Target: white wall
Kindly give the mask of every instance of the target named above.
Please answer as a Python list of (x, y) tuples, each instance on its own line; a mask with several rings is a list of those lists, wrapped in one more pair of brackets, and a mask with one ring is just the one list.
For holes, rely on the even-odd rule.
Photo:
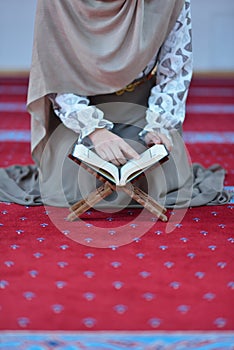
[(33, 27), (36, 4), (36, 0), (0, 0), (0, 71), (5, 70), (9, 71), (12, 70), (28, 70), (30, 66), (33, 34)]
[[(191, 0), (192, 6), (193, 28), (194, 65), (195, 71), (234, 71), (234, 0)], [(21, 71), (28, 70), (30, 66), (33, 34), (33, 26), (36, 4), (36, 0), (0, 0), (0, 71)]]
[(234, 0), (191, 0), (192, 9), (193, 29), (194, 64), (195, 70), (202, 71), (234, 71)]

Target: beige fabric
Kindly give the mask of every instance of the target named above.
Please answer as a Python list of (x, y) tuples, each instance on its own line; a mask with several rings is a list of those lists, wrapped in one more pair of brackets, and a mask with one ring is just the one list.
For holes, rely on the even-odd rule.
[(28, 104), (51, 92), (73, 92), (86, 96), (114, 92), (134, 80), (156, 54), (175, 22), (182, 8), (184, 0), (121, 0), (109, 1), (103, 0), (99, 1), (89, 0), (39, 0), (36, 14), (34, 42)]
[[(32, 117), (32, 152), (37, 166), (14, 166), (7, 169), (0, 169), (0, 199), (28, 205), (48, 204), (58, 206), (66, 206), (84, 196), (96, 187), (95, 179), (69, 159), (67, 155), (78, 135), (61, 125), (53, 112), (47, 94), (69, 92), (93, 96), (90, 103), (97, 104), (104, 111), (106, 118), (115, 123), (122, 123), (113, 130), (125, 139), (131, 139), (132, 144), (138, 151), (143, 150), (138, 138), (139, 129), (134, 127), (144, 128), (145, 122), (145, 114), (151, 86), (149, 82), (140, 86), (132, 93), (123, 95), (118, 102), (116, 95), (94, 96), (99, 94), (118, 90), (135, 78), (157, 52), (177, 18), (183, 4), (184, 0), (117, 0), (113, 1), (73, 0), (38, 0), (33, 57), (28, 98), (28, 107)], [(196, 165), (194, 174), (188, 160), (183, 142), (178, 132), (171, 131), (174, 146), (169, 161), (149, 172), (147, 176), (148, 184), (145, 178), (140, 179), (138, 185), (167, 207), (181, 208), (189, 205), (222, 204), (227, 202), (228, 198), (222, 190), (224, 170), (217, 168), (207, 170)], [(110, 196), (100, 206), (116, 207), (130, 205), (128, 196), (121, 192)]]
[[(10, 201), (24, 205), (38, 205), (42, 204), (65, 207), (87, 196), (95, 187), (100, 185), (93, 176), (73, 162), (67, 156), (73, 144), (76, 140), (76, 134), (57, 121), (56, 116), (51, 113), (50, 137), (42, 154), (40, 168), (33, 166), (15, 166), (5, 169), (0, 169), (0, 201)], [(208, 170), (197, 164), (191, 166), (180, 134), (176, 131), (170, 131), (174, 146), (168, 161), (162, 165), (147, 171), (146, 177), (142, 176), (137, 182), (137, 185), (148, 193), (155, 199), (168, 208), (185, 208), (191, 206), (227, 204), (230, 196), (223, 189), (225, 171), (219, 166), (212, 166)], [(142, 124), (145, 108), (136, 104), (120, 102), (98, 104), (114, 123), (117, 120), (122, 123), (126, 122), (124, 115), (128, 115), (127, 124), (116, 124), (114, 131), (130, 142), (140, 152), (144, 150), (144, 146), (138, 140), (139, 129), (130, 124), (142, 127)], [(114, 193), (98, 204), (96, 208), (108, 208), (111, 212), (119, 208), (140, 206), (130, 201), (130, 197), (121, 191)]]
[(60, 93), (71, 92), (86, 96), (113, 92), (120, 89), (136, 78), (158, 51), (163, 42), (175, 23), (184, 3), (184, 0), (119, 0), (112, 1), (106, 0), (95, 1), (91, 0), (38, 0), (36, 15), (33, 53), (29, 84), (28, 99), (28, 109), (32, 116), (32, 149), (34, 158), (38, 161), (41, 155), (41, 147), (40, 143), (47, 132), (48, 116), (47, 102), (44, 97), (50, 93)]
[[(15, 166), (5, 169), (0, 169), (0, 201), (13, 201), (13, 202), (26, 205), (36, 205), (45, 204), (59, 206), (66, 206), (84, 197), (97, 186), (95, 178), (68, 158), (67, 156), (77, 138), (76, 134), (62, 125), (51, 109), (49, 121), (47, 128), (47, 137), (48, 141), (42, 153), (42, 142), (40, 146), (42, 154), (40, 167), (30, 166)], [(148, 171), (146, 178), (142, 176), (136, 184), (168, 208), (179, 208), (191, 206), (198, 206), (207, 204), (212, 205), (224, 204), (228, 202), (229, 196), (223, 189), (225, 171), (219, 166), (215, 166), (205, 169), (200, 165), (196, 164), (192, 167), (187, 156), (185, 147), (179, 132), (171, 131), (174, 147), (169, 160), (161, 166)], [(115, 125), (114, 132), (126, 139), (139, 151), (143, 151), (144, 147), (139, 141), (138, 134), (139, 130), (144, 124), (144, 119), (150, 86), (150, 81), (129, 94), (125, 94), (120, 98), (116, 94), (92, 97), (92, 103), (97, 105)], [(136, 206), (136, 203), (129, 202), (130, 198), (122, 192), (114, 193), (99, 204), (98, 208), (108, 208), (112, 211), (116, 208)]]

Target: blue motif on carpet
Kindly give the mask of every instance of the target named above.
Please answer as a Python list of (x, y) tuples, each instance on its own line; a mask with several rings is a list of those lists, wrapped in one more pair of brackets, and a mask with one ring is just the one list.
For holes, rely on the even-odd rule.
[(187, 110), (189, 113), (198, 114), (202, 113), (211, 114), (233, 114), (234, 112), (234, 105), (232, 104), (193, 104), (187, 106)]
[(0, 333), (0, 349), (3, 350), (79, 350), (154, 350), (187, 350), (191, 349), (198, 350), (234, 350), (234, 332), (156, 332), (67, 332), (58, 332), (4, 332)]
[(31, 132), (28, 130), (3, 130), (1, 131), (0, 132), (0, 142), (30, 142), (31, 138)]
[(209, 143), (220, 144), (222, 143), (227, 144), (234, 143), (234, 132), (192, 132), (186, 131), (188, 132), (183, 132), (183, 138), (185, 142), (185, 143), (189, 144), (200, 143)]
[(23, 102), (0, 102), (0, 112), (18, 112), (16, 113), (22, 112), (26, 112), (26, 104)]
[[(183, 137), (185, 141), (185, 143), (189, 144), (198, 143), (212, 143), (217, 144), (226, 143), (230, 144), (234, 143), (234, 132), (200, 132), (187, 131), (183, 132)], [(1, 130), (0, 133), (0, 141), (3, 142), (10, 142), (14, 141), (21, 142), (30, 142), (31, 136), (31, 134), (29, 130)]]

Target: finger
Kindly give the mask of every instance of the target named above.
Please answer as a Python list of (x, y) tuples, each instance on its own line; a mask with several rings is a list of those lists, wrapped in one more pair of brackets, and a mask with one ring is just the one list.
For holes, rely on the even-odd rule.
[(120, 163), (118, 159), (115, 158), (108, 161), (114, 164), (114, 165), (119, 166), (125, 163)]
[[(114, 147), (110, 148), (106, 146), (105, 149), (101, 149), (99, 148), (98, 152), (99, 156), (103, 158), (104, 160), (112, 163), (118, 166), (122, 164), (123, 163), (119, 161), (119, 157), (121, 159), (121, 152), (118, 158), (115, 153), (115, 149), (113, 148)], [(123, 159), (121, 160), (123, 161), (125, 160)], [(122, 157), (124, 157), (123, 154)], [(118, 155), (118, 152), (117, 153)]]
[(161, 138), (157, 135), (152, 135), (151, 139), (150, 137), (150, 141), (151, 143), (160, 144), (162, 142)]
[(164, 144), (169, 151), (173, 150), (172, 149), (172, 144), (166, 135), (165, 135), (161, 133), (157, 133), (149, 132), (146, 137), (149, 137), (146, 140), (148, 145), (152, 144), (150, 143), (159, 144)]
[(132, 159), (139, 159), (140, 157), (140, 156), (129, 144), (122, 140), (122, 141), (119, 146), (121, 151), (125, 157), (123, 158)]
[(148, 133), (145, 140), (147, 145), (156, 144), (160, 144), (161, 142), (161, 140), (159, 136), (157, 135), (159, 134), (153, 133)]
[(159, 135), (162, 142), (166, 147), (170, 152), (172, 149), (172, 145), (170, 141), (167, 137), (166, 135), (162, 134)]
[(111, 150), (114, 156), (115, 163), (116, 162), (118, 162), (118, 165), (122, 165), (126, 163), (127, 160), (124, 154), (119, 147), (120, 146), (115, 146), (114, 148), (113, 146)]

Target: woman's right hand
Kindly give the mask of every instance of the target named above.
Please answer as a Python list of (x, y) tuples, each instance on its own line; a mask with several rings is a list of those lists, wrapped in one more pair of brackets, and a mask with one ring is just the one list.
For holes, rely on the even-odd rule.
[(109, 162), (111, 162), (117, 166), (125, 164), (128, 160), (133, 158), (137, 159), (141, 156), (126, 142), (120, 137), (108, 130), (104, 128), (100, 129), (97, 129), (89, 135), (89, 137), (93, 144), (96, 152), (100, 157)]

